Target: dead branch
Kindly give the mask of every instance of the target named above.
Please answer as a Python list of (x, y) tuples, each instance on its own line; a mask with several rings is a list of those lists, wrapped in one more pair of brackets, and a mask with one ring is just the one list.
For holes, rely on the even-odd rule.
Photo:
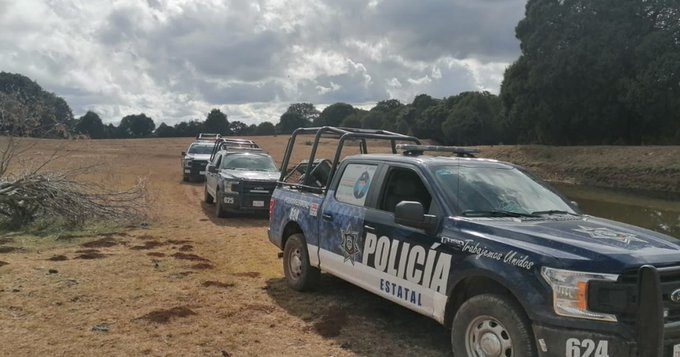
[(38, 218), (61, 220), (73, 225), (80, 225), (94, 221), (104, 221), (122, 224), (138, 221), (146, 217), (148, 205), (147, 189), (145, 180), (140, 180), (133, 187), (121, 191), (111, 190), (100, 185), (79, 180), (73, 175), (73, 171), (36, 173), (32, 171), (11, 181), (4, 180), (0, 181), (0, 213), (14, 226), (24, 225)]

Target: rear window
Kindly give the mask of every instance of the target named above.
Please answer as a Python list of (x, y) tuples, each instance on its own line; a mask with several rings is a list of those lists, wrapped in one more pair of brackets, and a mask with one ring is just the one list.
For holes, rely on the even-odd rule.
[(270, 156), (250, 154), (232, 154), (224, 156), (221, 167), (225, 169), (251, 171), (260, 171), (275, 172), (277, 169), (273, 160)]
[(205, 154), (210, 154), (212, 153), (213, 145), (191, 145), (188, 151), (188, 153), (193, 154), (200, 154), (198, 155)]

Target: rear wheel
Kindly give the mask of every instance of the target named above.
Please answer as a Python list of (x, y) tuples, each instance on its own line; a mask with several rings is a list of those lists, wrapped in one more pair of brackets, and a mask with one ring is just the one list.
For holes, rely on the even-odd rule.
[(318, 268), (311, 266), (308, 252), (305, 240), (302, 234), (298, 233), (290, 236), (287, 240), (284, 249), (283, 261), (284, 271), (288, 285), (293, 289), (299, 291), (304, 291), (313, 289), (317, 285), (320, 275), (320, 271)]
[(207, 190), (207, 186), (204, 186), (204, 200), (207, 204), (211, 204), (215, 202), (214, 201), (213, 197), (209, 194)]
[(218, 190), (216, 190), (215, 199), (214, 197), (215, 204), (215, 208), (216, 216), (219, 218), (226, 218), (228, 215), (227, 211), (224, 209), (223, 204), (223, 198), (220, 194)]
[(488, 294), (473, 296), (463, 304), (455, 315), (453, 323), (451, 337), (454, 356), (461, 357), (537, 357), (533, 341), (530, 324), (521, 306), (508, 297), (502, 295)]

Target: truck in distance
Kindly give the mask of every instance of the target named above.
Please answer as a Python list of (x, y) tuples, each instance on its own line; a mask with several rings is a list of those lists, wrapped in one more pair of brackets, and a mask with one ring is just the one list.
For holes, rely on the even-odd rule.
[(227, 139), (220, 139), (215, 144), (207, 168), (204, 197), (206, 203), (215, 205), (215, 212), (217, 217), (225, 217), (232, 213), (244, 212), (257, 213), (267, 213), (271, 196), (280, 174), (271, 156), (264, 152), (251, 141), (240, 140), (236, 144)]
[[(432, 318), (451, 329), (450, 338), (454, 356), (565, 357), (680, 356), (680, 244), (675, 238), (634, 226), (583, 214), (576, 205), (522, 168), (509, 163), (474, 157), (474, 151), (462, 148), (421, 146), (417, 138), (378, 130), (361, 130), (326, 127), (298, 129), (291, 135), (281, 168), (281, 180), (271, 196), (269, 238), (282, 252), (284, 273), (290, 288), (302, 291), (313, 288), (322, 270), (405, 307)], [(315, 136), (309, 159), (302, 175), (286, 183), (287, 169), (297, 137), (308, 133)], [(321, 137), (339, 139), (334, 158), (325, 165), (315, 157)], [(366, 140), (390, 142), (392, 154), (368, 154)], [(358, 141), (361, 153), (341, 160), (341, 152), (347, 141)], [(446, 152), (449, 156), (426, 156), (426, 152)], [(325, 180), (314, 171), (326, 166)], [(396, 142), (407, 142), (406, 146), (395, 146)]]
[(186, 151), (181, 153), (181, 165), (183, 181), (186, 182), (202, 180), (205, 178), (206, 166), (211, 156), (214, 146), (215, 140), (200, 139), (200, 134), (198, 139), (191, 144)]

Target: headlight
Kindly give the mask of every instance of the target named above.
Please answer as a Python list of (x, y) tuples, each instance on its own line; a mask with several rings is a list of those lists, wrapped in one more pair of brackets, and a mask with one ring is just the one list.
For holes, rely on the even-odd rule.
[(233, 186), (239, 182), (237, 181), (224, 180), (224, 191), (227, 192), (236, 192)]
[(184, 159), (184, 165), (188, 167), (189, 166), (191, 166), (192, 160), (191, 158), (187, 159)]
[(554, 310), (557, 315), (571, 317), (613, 322), (618, 320), (615, 315), (594, 312), (588, 310), (588, 281), (593, 280), (601, 280), (616, 281), (619, 275), (581, 272), (542, 267), (541, 274), (551, 287), (553, 291), (553, 302)]

